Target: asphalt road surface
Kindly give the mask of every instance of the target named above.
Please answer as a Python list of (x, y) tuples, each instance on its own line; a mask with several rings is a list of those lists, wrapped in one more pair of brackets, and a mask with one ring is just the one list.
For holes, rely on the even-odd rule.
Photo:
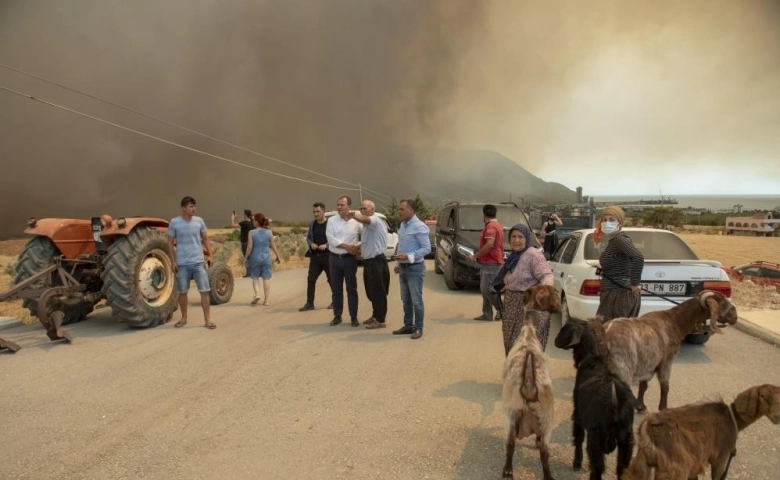
[[(131, 330), (117, 322), (107, 309), (98, 310), (86, 321), (67, 327), (76, 339), (73, 344), (51, 343), (37, 324), (1, 332), (24, 348), (16, 354), (0, 353), (0, 478), (5, 479), (447, 479), (472, 480), (500, 478), (503, 461), (504, 422), (500, 404), (503, 352), (499, 322), (478, 322), (470, 319), (480, 313), (481, 299), (476, 291), (449, 292), (429, 262), (425, 281), (426, 327), (421, 341), (390, 334), (402, 324), (397, 276), (392, 275), (388, 329), (366, 330), (345, 324), (330, 328), (329, 294), (321, 276), (315, 311), (297, 312), (304, 301), (306, 269), (281, 272), (274, 276), (269, 306), (249, 306), (252, 297), (250, 279), (238, 279), (232, 302), (212, 309), (217, 330), (205, 330), (193, 285), (188, 326), (174, 330), (173, 321), (155, 329)], [(673, 368), (669, 406), (722, 398), (731, 401), (738, 392), (760, 383), (780, 384), (780, 350), (731, 328), (702, 347), (684, 345)], [(551, 451), (551, 471), (557, 479), (585, 479), (588, 473), (571, 471), (570, 413), (574, 372), (570, 353), (556, 349), (552, 343), (560, 322), (554, 321), (548, 350), (555, 392), (555, 426)], [(780, 429), (764, 418), (741, 433), (729, 479), (772, 479), (780, 477)], [(515, 454), (516, 478), (542, 478), (538, 454), (530, 437), (521, 442)], [(647, 397), (651, 411), (657, 410), (658, 386), (654, 380)], [(371, 314), (359, 279), (361, 321)], [(611, 455), (606, 478), (614, 478), (614, 459)]]

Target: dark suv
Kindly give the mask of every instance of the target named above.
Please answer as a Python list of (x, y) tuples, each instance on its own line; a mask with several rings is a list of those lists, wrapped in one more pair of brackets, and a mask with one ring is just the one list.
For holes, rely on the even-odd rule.
[[(481, 233), (484, 226), (482, 208), (487, 203), (473, 203), (453, 202), (445, 205), (440, 209), (437, 221), (435, 238), (436, 248), (434, 263), (436, 273), (444, 275), (445, 283), (450, 290), (457, 290), (465, 286), (479, 286), (479, 264), (475, 262), (467, 262), (466, 257), (478, 250)], [(508, 231), (515, 224), (525, 224), (533, 232), (527, 215), (514, 203), (500, 203), (495, 205), (497, 209), (497, 219), (505, 231), (504, 241), (505, 259), (511, 251), (508, 240)], [(537, 239), (532, 235), (533, 248), (542, 248)]]

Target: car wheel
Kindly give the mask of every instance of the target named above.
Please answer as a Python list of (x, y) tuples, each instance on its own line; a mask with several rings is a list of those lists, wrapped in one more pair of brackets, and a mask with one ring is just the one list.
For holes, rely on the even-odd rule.
[(437, 259), (435, 257), (434, 259), (434, 270), (436, 274), (442, 274), (444, 273), (443, 269), (439, 266), (439, 263)]
[(451, 256), (445, 265), (443, 272), (445, 284), (451, 290), (459, 290), (463, 287), (459, 283), (455, 281), (455, 263)]
[(694, 334), (690, 334), (686, 335), (685, 340), (687, 343), (697, 345), (703, 345), (710, 339), (711, 335), (710, 327), (705, 325), (703, 333)]
[(565, 295), (563, 295), (561, 301), (561, 325), (564, 325), (569, 322), (570, 318), (570, 312), (569, 314), (568, 304)]

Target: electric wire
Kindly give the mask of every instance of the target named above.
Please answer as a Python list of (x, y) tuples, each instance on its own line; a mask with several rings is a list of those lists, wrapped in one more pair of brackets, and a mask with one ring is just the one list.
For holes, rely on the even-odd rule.
[[(361, 186), (355, 183), (335, 177), (303, 167), (294, 164), (220, 139), (173, 122), (150, 115), (111, 101), (79, 90), (28, 72), (0, 63), (0, 67), (35, 79), (77, 94), (87, 97), (152, 120), (166, 124), (222, 144), (227, 145), (245, 152), (310, 173), (321, 176), (328, 179), (338, 181), (356, 187), (360, 187), (357, 189), (348, 189), (353, 191), (358, 190)], [(376, 191), (362, 187), (362, 189), (383, 197), (390, 199), (391, 197)]]
[(124, 130), (171, 145), (208, 156), (225, 162), (285, 178), (319, 186), (359, 192), (360, 188), (345, 187), (337, 185), (332, 185), (305, 179), (268, 170), (207, 152), (171, 141), (96, 117), (64, 106), (0, 85), (0, 89), (10, 93), (70, 112), (77, 115)]

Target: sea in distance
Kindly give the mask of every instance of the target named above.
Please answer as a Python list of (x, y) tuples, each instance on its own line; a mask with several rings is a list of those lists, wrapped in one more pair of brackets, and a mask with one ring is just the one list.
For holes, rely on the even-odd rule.
[[(679, 208), (707, 209), (714, 212), (723, 211), (734, 211), (736, 205), (742, 205), (742, 211), (755, 210), (780, 210), (780, 194), (775, 195), (669, 195), (664, 194), (664, 199), (672, 198), (676, 200), (678, 204), (670, 205)], [(661, 201), (660, 195), (593, 195), (594, 201), (599, 202), (617, 203), (644, 200)]]

